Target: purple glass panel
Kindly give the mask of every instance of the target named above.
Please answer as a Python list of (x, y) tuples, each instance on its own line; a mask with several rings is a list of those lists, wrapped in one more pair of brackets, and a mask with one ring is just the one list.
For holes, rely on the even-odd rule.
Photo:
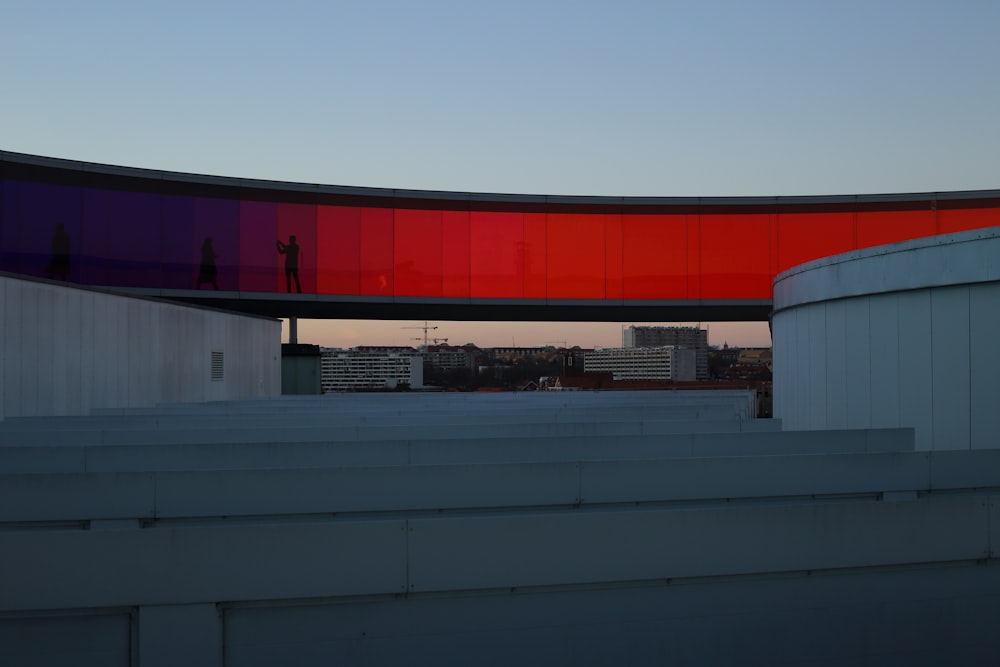
[(160, 195), (142, 193), (115, 191), (109, 193), (107, 199), (107, 228), (103, 248), (98, 248), (97, 252), (105, 261), (105, 284), (119, 286), (148, 287), (160, 287)]
[(196, 259), (192, 257), (191, 250), (194, 240), (194, 197), (164, 196), (162, 200), (162, 239), (161, 243), (162, 287), (170, 289), (189, 289), (193, 288), (192, 277), (197, 270)]
[(4, 226), (2, 243), (5, 253), (4, 268), (24, 274), (75, 281), (79, 280), (79, 269), (76, 265), (75, 255), (78, 251), (80, 235), (80, 187), (20, 182), (10, 182), (4, 193)]
[(239, 287), (240, 291), (259, 292), (275, 292), (275, 241), (278, 237), (278, 204), (269, 202), (242, 201), (240, 205), (240, 268)]
[(238, 290), (240, 250), (239, 244), (240, 202), (236, 200), (197, 198), (194, 203), (194, 224), (189, 253), (194, 270), (189, 277), (191, 288), (228, 290), (233, 291)]

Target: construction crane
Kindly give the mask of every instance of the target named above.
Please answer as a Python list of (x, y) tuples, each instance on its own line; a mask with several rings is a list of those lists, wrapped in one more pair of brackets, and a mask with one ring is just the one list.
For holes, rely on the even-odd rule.
[[(419, 329), (423, 330), (423, 341), (425, 348), (428, 343), (428, 331), (438, 329), (438, 326), (429, 326), (426, 320), (423, 326), (413, 326), (401, 327), (401, 329)], [(420, 338), (414, 338), (411, 340), (420, 340)]]

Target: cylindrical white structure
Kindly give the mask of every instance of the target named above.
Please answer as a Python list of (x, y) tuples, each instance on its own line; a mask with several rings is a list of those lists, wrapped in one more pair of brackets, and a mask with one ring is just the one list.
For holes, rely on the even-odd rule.
[(1000, 227), (939, 236), (842, 254), (803, 264), (775, 277), (772, 328), (774, 351), (774, 416), (781, 419), (785, 429), (817, 429), (914, 427), (917, 449), (972, 449), (1000, 447), (1000, 357), (995, 349), (1000, 338)]

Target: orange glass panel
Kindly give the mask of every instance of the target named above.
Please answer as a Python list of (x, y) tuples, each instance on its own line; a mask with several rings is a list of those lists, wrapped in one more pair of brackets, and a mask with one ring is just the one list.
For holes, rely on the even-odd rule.
[(358, 295), (360, 288), (360, 261), (361, 209), (357, 207), (319, 206), (317, 213), (317, 251), (318, 265), (317, 288), (319, 293)]
[(687, 226), (685, 215), (625, 215), (622, 223), (623, 283), (624, 299), (681, 299), (687, 297), (688, 291), (687, 277), (689, 272), (688, 259)]
[(394, 217), (394, 293), (398, 296), (419, 296), (442, 297), (442, 211), (396, 209)]
[(469, 243), (470, 231), (470, 214), (465, 211), (444, 211), (442, 219), (442, 292), (445, 297), (470, 297), (470, 247)]
[(548, 230), (546, 259), (548, 276), (547, 293), (549, 298), (566, 298), (605, 299), (605, 278), (604, 273), (605, 251), (604, 243), (605, 235), (604, 215), (568, 214), (549, 214), (547, 220)]
[(523, 293), (524, 298), (544, 298), (548, 295), (546, 291), (547, 269), (546, 261), (547, 235), (547, 228), (546, 215), (538, 213), (529, 213), (524, 215), (524, 223), (523, 262), (524, 266)]
[(524, 244), (523, 214), (500, 212), (472, 212), (470, 230), (470, 257), (472, 269), (471, 282), (471, 296), (475, 298), (519, 298), (523, 297)]
[(897, 211), (865, 211), (857, 213), (857, 248), (863, 248), (894, 243), (915, 238), (931, 236), (937, 233), (935, 211), (929, 210)]
[(849, 212), (839, 213), (806, 213), (778, 214), (777, 219), (777, 273), (808, 261), (849, 251), (855, 249), (854, 213)]
[(938, 211), (938, 230), (942, 234), (996, 226), (1000, 226), (1000, 209), (992, 208), (977, 208), (975, 209), (944, 209)]
[(726, 215), (702, 215), (699, 219), (700, 252), (702, 285), (701, 299), (767, 299), (771, 297), (771, 285), (769, 229), (770, 216), (766, 214), (730, 214)]
[(385, 208), (362, 208), (360, 222), (360, 255), (359, 259), (360, 273), (360, 294), (374, 296), (391, 296), (393, 287), (393, 248), (394, 244), (393, 229), (393, 209)]
[(605, 215), (605, 299), (622, 299), (624, 294), (623, 287), (623, 223), (621, 215)]

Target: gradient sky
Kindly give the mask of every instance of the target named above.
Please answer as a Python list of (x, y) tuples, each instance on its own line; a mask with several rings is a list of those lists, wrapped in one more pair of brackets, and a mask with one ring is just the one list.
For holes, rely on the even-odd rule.
[[(606, 195), (772, 195), (939, 191), (1000, 188), (1000, 3), (995, 0), (909, 0), (636, 2), (546, 1), (362, 2), (310, 1), (35, 2), (9, 0), (0, 4), (0, 148), (55, 157), (177, 171), (330, 184), (489, 192)], [(450, 342), (533, 345), (559, 340), (583, 346), (620, 344), (620, 324), (430, 323)], [(301, 322), (300, 339), (326, 345), (407, 344), (410, 323)], [(711, 343), (767, 344), (767, 326), (711, 324)]]

